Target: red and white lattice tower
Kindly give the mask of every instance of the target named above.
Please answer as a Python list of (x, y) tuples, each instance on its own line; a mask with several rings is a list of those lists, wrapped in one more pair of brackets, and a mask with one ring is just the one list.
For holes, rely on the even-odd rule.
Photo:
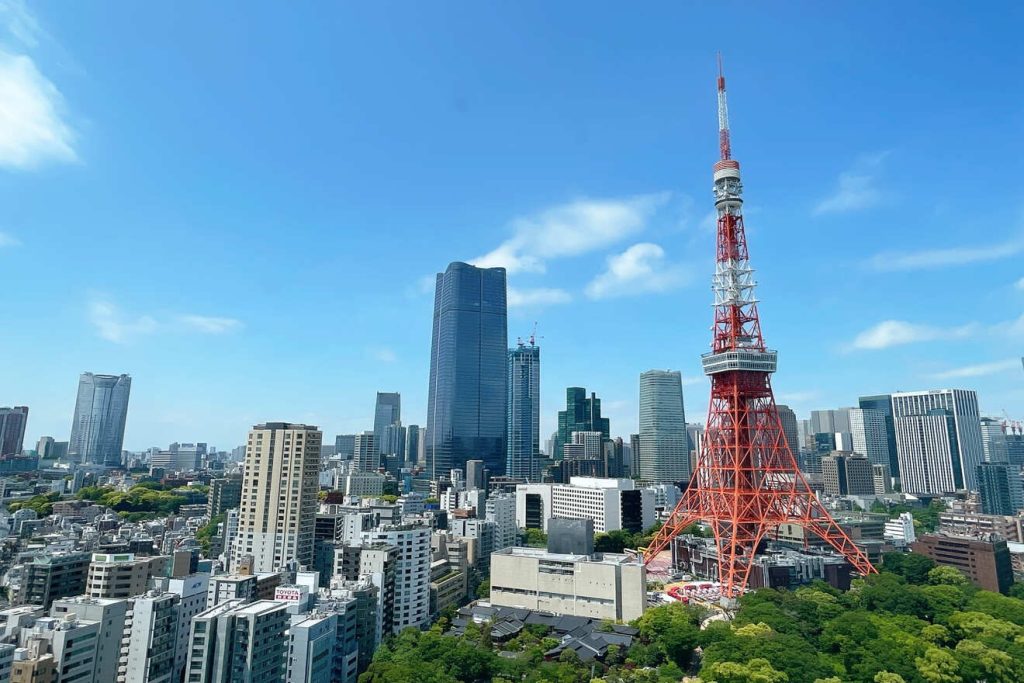
[(724, 597), (738, 597), (747, 585), (754, 555), (763, 542), (772, 538), (781, 523), (795, 523), (824, 540), (851, 563), (855, 571), (865, 574), (875, 571), (866, 555), (857, 547), (825, 509), (807, 483), (784, 436), (773, 395), (770, 378), (776, 367), (778, 353), (765, 347), (760, 325), (742, 215), (742, 188), (739, 163), (731, 157), (725, 82), (719, 59), (718, 100), (720, 159), (714, 166), (714, 190), (717, 219), (716, 271), (713, 280), (715, 310), (711, 351), (702, 356), (703, 371), (711, 378), (711, 395), (702, 451), (688, 488), (673, 513), (643, 553), (647, 564), (667, 548), (677, 535), (698, 520), (711, 527), (718, 556), (718, 577)]

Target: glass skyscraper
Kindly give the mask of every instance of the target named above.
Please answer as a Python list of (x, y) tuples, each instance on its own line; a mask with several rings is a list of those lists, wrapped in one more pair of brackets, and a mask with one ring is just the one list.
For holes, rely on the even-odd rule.
[(680, 371), (651, 370), (640, 374), (639, 417), (640, 434), (639, 477), (641, 481), (653, 483), (669, 483), (682, 482), (684, 486), (690, 479), (691, 471)]
[(900, 474), (896, 441), (895, 424), (893, 414), (892, 395), (885, 395), (863, 396), (859, 398), (859, 408), (878, 411), (883, 414), (886, 436), (886, 441), (891, 475), (898, 478)]
[(527, 345), (521, 342), (508, 351), (508, 420), (507, 433), (508, 441), (506, 475), (532, 481), (538, 476), (537, 463), (539, 451), (540, 409), (540, 348), (533, 344)]
[(388, 427), (401, 423), (401, 398), (399, 393), (377, 392), (375, 407), (374, 432), (375, 444), (381, 454), (396, 454), (398, 443), (391, 443), (387, 436)]
[(131, 383), (131, 376), (124, 374), (119, 376), (88, 373), (81, 374), (68, 452), (70, 460), (87, 464), (114, 467), (120, 466)]
[(579, 387), (569, 387), (566, 391), (566, 410), (558, 412), (558, 426), (554, 446), (554, 459), (559, 460), (564, 459), (564, 446), (573, 442), (572, 432), (601, 432), (604, 439), (608, 439), (610, 435), (610, 428), (609, 419), (601, 416), (601, 400), (592, 392), (590, 398), (587, 397), (585, 388)]
[(506, 276), (505, 268), (481, 268), (455, 261), (436, 278), (428, 401), (426, 456), (428, 473), (431, 478), (446, 476), (451, 468), (464, 469), (467, 460), (481, 459), (494, 477), (504, 474), (506, 461), (507, 402), (508, 398)]

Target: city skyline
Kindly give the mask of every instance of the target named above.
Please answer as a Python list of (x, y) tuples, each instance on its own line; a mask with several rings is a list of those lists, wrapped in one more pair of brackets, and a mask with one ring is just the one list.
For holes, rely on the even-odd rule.
[[(664, 19), (634, 34), (627, 13), (587, 16), (579, 30), (528, 36), (531, 58), (505, 36), (537, 21), (537, 9), (467, 9), (462, 17), (417, 7), (393, 21), (374, 9), (332, 8), (310, 35), (307, 16), (279, 18), (253, 11), (246, 28), (227, 29), (221, 48), (186, 23), (172, 40), (158, 29), (172, 21), (158, 7), (134, 7), (111, 19), (94, 8), (33, 4), (35, 35), (18, 35), (12, 20), (1, 30), (2, 78), (42, 102), (56, 142), (44, 143), (14, 125), (0, 155), (8, 202), (21, 208), (0, 229), (0, 261), (15, 282), (33, 282), (7, 309), (17, 325), (7, 343), (20, 362), (6, 369), (2, 405), (30, 406), (26, 445), (46, 434), (64, 442), (74, 406), (72, 380), (86, 369), (136, 378), (124, 443), (130, 451), (200, 436), (225, 448), (241, 442), (251, 425), (274, 418), (318, 424), (330, 435), (372, 429), (371, 399), (378, 390), (400, 391), (408, 423), (425, 424), (431, 299), (421, 280), (456, 259), (510, 268), (509, 347), (538, 321), (545, 351), (540, 434), (550, 435), (566, 386), (584, 386), (600, 395), (616, 436), (637, 431), (637, 373), (653, 366), (681, 370), (691, 421), (703, 421), (709, 384), (700, 376), (699, 355), (706, 350), (706, 279), (713, 240), (706, 223), (711, 55), (723, 45), (696, 29), (712, 19), (709, 8), (668, 8)], [(1020, 163), (1013, 117), (1022, 95), (1003, 86), (1022, 65), (1010, 47), (962, 27), (984, 20), (991, 8), (926, 13), (907, 27), (904, 8), (754, 9), (737, 19), (737, 39), (724, 54), (737, 93), (735, 117), (750, 193), (767, 341), (782, 351), (775, 383), (779, 398), (804, 418), (811, 409), (856, 405), (857, 396), (945, 388), (976, 389), (983, 415), (1022, 417), (1020, 219), (1019, 199), (980, 208), (976, 198)], [(281, 41), (280, 62), (266, 65), (270, 80), (300, 74), (267, 106), (245, 63), (221, 62), (195, 92), (177, 89), (193, 71), (184, 43), (212, 61), (249, 46), (249, 32)], [(401, 56), (383, 50), (376, 68), (362, 75), (322, 65), (349, 61), (382, 41), (393, 30), (408, 48)], [(321, 324), (277, 331), (266, 311), (300, 297)], [(293, 259), (280, 259), (270, 246), (285, 236), (315, 248)], [(974, 106), (994, 91), (1005, 105), (978, 117)], [(579, 16), (562, 9), (547, 17), (554, 27), (575, 26)], [(478, 28), (474, 36), (449, 36), (447, 22)], [(308, 102), (301, 127), (287, 101)], [(151, 86), (152, 72), (170, 74), (159, 95)], [(851, 28), (838, 36), (821, 29), (835, 20)], [(994, 147), (1008, 160), (996, 171), (988, 161)], [(373, 251), (385, 235), (405, 248)], [(285, 354), (290, 363), (253, 374)], [(644, 334), (602, 334), (612, 325)], [(595, 39), (616, 49), (584, 50)], [(81, 268), (85, 262), (118, 264), (110, 268)], [(385, 332), (400, 317), (402, 336)], [(368, 335), (344, 334), (354, 322)], [(348, 29), (357, 12), (361, 36)], [(981, 61), (960, 63), (964, 51)]]

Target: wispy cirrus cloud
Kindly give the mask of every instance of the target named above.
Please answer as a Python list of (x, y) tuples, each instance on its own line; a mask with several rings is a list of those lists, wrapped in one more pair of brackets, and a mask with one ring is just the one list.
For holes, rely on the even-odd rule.
[(530, 288), (522, 289), (509, 286), (507, 290), (507, 304), (509, 308), (536, 308), (572, 302), (572, 296), (567, 290), (556, 288)]
[(99, 337), (108, 341), (119, 344), (126, 344), (159, 332), (175, 332), (186, 331), (204, 334), (222, 334), (234, 331), (242, 327), (242, 322), (234, 318), (205, 316), (192, 314), (172, 316), (162, 321), (150, 314), (136, 315), (127, 314), (109, 299), (99, 297), (91, 299), (87, 307), (87, 317)]
[(367, 351), (371, 358), (377, 361), (385, 363), (395, 363), (398, 359), (397, 354), (389, 347), (379, 346), (381, 347), (372, 347)]
[(240, 320), (232, 318), (222, 317), (216, 317), (197, 315), (182, 315), (177, 318), (181, 324), (196, 331), (211, 334), (221, 334), (237, 330), (242, 324)]
[(957, 379), (978, 377), (991, 375), (1010, 371), (1021, 370), (1022, 366), (1020, 358), (1013, 358), (1000, 361), (966, 366), (951, 369), (931, 374), (930, 377), (934, 379)]
[(27, 50), (37, 46), (40, 38), (46, 36), (23, 2), (15, 0), (3, 0), (0, 4), (0, 113), (0, 167), (17, 170), (33, 169), (48, 163), (69, 163), (77, 161), (78, 157), (74, 149), (75, 133), (66, 120), (64, 99), (58, 88), (40, 70)]
[(852, 350), (879, 350), (902, 345), (938, 340), (959, 339), (969, 337), (977, 331), (978, 325), (974, 323), (952, 327), (942, 327), (897, 320), (888, 320), (879, 323), (857, 335), (849, 346)]
[(851, 169), (840, 174), (833, 192), (818, 202), (812, 212), (815, 216), (832, 213), (843, 213), (867, 209), (880, 204), (886, 196), (878, 186), (878, 173), (884, 160), (888, 155), (887, 151), (860, 157)]
[(654, 243), (637, 243), (621, 253), (608, 257), (606, 270), (594, 278), (585, 288), (586, 295), (593, 299), (602, 299), (651, 292), (662, 292), (684, 285), (690, 276), (682, 266), (668, 262), (663, 248)]
[[(937, 249), (901, 252), (883, 252), (875, 255), (866, 262), (869, 267), (879, 271), (907, 271), (966, 265), (1009, 258), (1024, 252), (1024, 239), (1014, 239), (1005, 242), (978, 246), (968, 245)], [(1024, 277), (1017, 282), (1017, 289), (1024, 289)]]
[(582, 199), (550, 208), (533, 215), (516, 219), (511, 224), (512, 236), (492, 251), (472, 260), (472, 264), (482, 267), (505, 267), (509, 273), (526, 272), (545, 273), (547, 260), (576, 256), (608, 247), (642, 230), (650, 216), (669, 199), (670, 193), (662, 192), (619, 199)]
[(109, 301), (101, 300), (93, 300), (88, 307), (88, 317), (99, 337), (108, 341), (119, 344), (123, 344), (142, 336), (148, 335), (157, 331), (158, 325), (155, 319), (147, 315), (132, 317), (124, 315), (120, 309)]
[(8, 233), (0, 231), (0, 248), (20, 246), (21, 242), (14, 236)]

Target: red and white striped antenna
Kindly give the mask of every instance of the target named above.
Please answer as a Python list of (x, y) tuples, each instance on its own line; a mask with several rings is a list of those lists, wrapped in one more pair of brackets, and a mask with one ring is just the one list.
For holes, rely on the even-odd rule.
[(727, 160), (731, 159), (731, 151), (726, 90), (721, 53), (718, 53), (717, 57), (719, 74), (718, 75), (717, 86), (719, 134), (721, 160)]

